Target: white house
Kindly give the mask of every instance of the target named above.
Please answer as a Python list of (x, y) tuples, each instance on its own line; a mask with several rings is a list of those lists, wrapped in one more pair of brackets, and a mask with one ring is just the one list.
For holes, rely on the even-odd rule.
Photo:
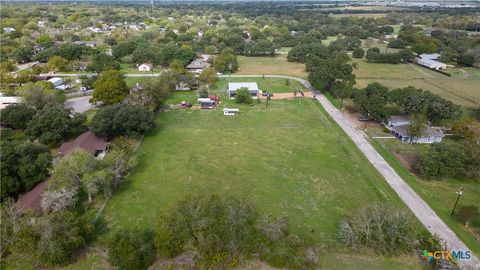
[(440, 54), (436, 53), (432, 54), (421, 54), (416, 60), (417, 64), (427, 67), (431, 69), (437, 70), (444, 69), (446, 68), (446, 64), (438, 61), (436, 59), (440, 58)]
[(262, 91), (258, 89), (257, 83), (255, 82), (229, 82), (227, 91), (227, 95), (229, 99), (231, 99), (235, 97), (236, 93), (237, 90), (241, 88), (247, 88), (252, 98), (256, 99), (260, 97), (262, 93)]
[(14, 105), (22, 103), (22, 99), (21, 97), (13, 96), (0, 96), (0, 110), (4, 109), (5, 108), (10, 105)]
[(54, 87), (57, 87), (63, 84), (64, 83), (62, 78), (58, 77), (54, 77), (48, 80), (48, 81), (52, 83)]
[(148, 72), (152, 70), (153, 66), (152, 64), (144, 63), (138, 66), (138, 70), (142, 72)]

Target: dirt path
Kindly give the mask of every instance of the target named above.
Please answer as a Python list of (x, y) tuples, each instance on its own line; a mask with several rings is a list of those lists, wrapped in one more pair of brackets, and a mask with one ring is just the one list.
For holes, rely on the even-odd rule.
[[(297, 93), (296, 97), (293, 93), (274, 93), (274, 94), (271, 98), (271, 100), (291, 99), (297, 97), (302, 97), (300, 93)], [(311, 92), (304, 92), (304, 96), (308, 98), (313, 98), (313, 93)], [(262, 99), (266, 99), (265, 95), (260, 98)]]

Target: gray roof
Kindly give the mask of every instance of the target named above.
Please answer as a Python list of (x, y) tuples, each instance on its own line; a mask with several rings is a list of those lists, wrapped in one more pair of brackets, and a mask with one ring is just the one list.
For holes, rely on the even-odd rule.
[(259, 91), (258, 86), (256, 82), (229, 82), (228, 85), (228, 91), (235, 91), (241, 88), (246, 88), (251, 91)]
[(434, 53), (430, 54), (421, 54), (418, 56), (424, 60), (435, 60), (439, 58), (440, 56), (441, 55), (437, 53)]
[[(426, 125), (425, 133), (421, 136), (439, 136), (443, 137), (444, 135), (440, 128), (436, 128)], [(399, 134), (403, 137), (407, 137), (411, 136), (408, 133), (408, 129), (410, 125), (401, 125), (393, 127), (392, 126), (392, 130)]]
[(210, 68), (211, 66), (211, 64), (207, 62), (202, 59), (196, 59), (191, 62), (191, 63), (186, 66), (187, 69), (203, 69)]
[(389, 121), (407, 121), (409, 120), (409, 116), (390, 116)]

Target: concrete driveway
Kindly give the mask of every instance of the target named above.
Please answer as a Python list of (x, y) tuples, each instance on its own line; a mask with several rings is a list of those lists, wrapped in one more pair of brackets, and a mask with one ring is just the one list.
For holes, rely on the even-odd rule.
[(65, 107), (70, 108), (72, 108), (74, 112), (78, 113), (82, 113), (99, 105), (100, 104), (95, 105), (95, 104), (90, 103), (90, 98), (91, 100), (92, 96), (81, 96), (83, 97), (78, 97), (66, 100), (64, 103)]

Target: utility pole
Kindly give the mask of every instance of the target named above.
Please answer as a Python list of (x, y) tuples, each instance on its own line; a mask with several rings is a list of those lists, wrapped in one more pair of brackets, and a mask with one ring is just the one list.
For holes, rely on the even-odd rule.
[(270, 99), (270, 94), (271, 93), (267, 92), (267, 96), (265, 110), (269, 109), (268, 108), (268, 103)]
[(461, 187), (459, 192), (456, 192), (458, 195), (454, 205), (450, 213), (450, 215), (453, 215), (455, 209), (460, 198), (460, 197), (463, 193), (464, 188), (462, 187)]

